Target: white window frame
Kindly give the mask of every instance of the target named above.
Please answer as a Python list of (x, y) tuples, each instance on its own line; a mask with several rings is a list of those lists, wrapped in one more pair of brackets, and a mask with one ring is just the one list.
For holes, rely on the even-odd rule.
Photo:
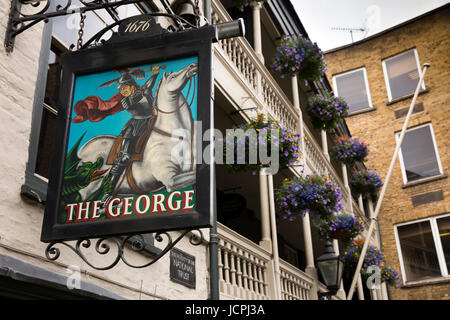
[(442, 215), (420, 219), (412, 221), (401, 223), (394, 225), (394, 232), (396, 243), (398, 256), (400, 264), (401, 270), (402, 280), (403, 284), (411, 284), (434, 281), (430, 279), (410, 281), (408, 282), (406, 275), (403, 257), (401, 250), (401, 244), (399, 238), (398, 231), (398, 227), (422, 222), (429, 221), (430, 223), (432, 234), (440, 269), (441, 273), (441, 277), (435, 278), (438, 280), (446, 279), (450, 279), (449, 271), (447, 267), (441, 241), (440, 242), (439, 229), (437, 223), (437, 219), (438, 219), (450, 216), (450, 212)]
[[(412, 131), (429, 125), (430, 129), (431, 135), (434, 148), (436, 156), (436, 160), (438, 165), (439, 170), (439, 174), (435, 175), (436, 176), (442, 175), (443, 174), (443, 170), (439, 154), (435, 137), (433, 128), (431, 123), (427, 123), (409, 128), (405, 131), (405, 136), (408, 131)], [(426, 179), (429, 179), (434, 176), (427, 177), (420, 179), (412, 181), (408, 181), (404, 164), (402, 152), (401, 147), (399, 150), (399, 158), (402, 175), (403, 180), (404, 184), (406, 184), (410, 182), (414, 182), (419, 181)], [(397, 132), (396, 134), (395, 132), (396, 144), (398, 145), (401, 132)]]
[(345, 75), (361, 71), (362, 69), (363, 73), (364, 82), (367, 94), (367, 98), (369, 103), (369, 106), (358, 110), (350, 111), (349, 114), (358, 113), (362, 111), (368, 110), (373, 108), (369, 85), (366, 68), (365, 67), (361, 67), (361, 68), (356, 69), (338, 74), (334, 75), (333, 78), (333, 86), (335, 95), (339, 97), (339, 94), (337, 86), (336, 78)]
[[(394, 58), (396, 58), (400, 56), (405, 55), (413, 51), (416, 59), (416, 63), (419, 77), (419, 80), (422, 74), (422, 70), (420, 66), (420, 62), (417, 50), (418, 49), (414, 48), (390, 57), (383, 60), (382, 61), (382, 65), (384, 76), (386, 88), (388, 96), (388, 100), (389, 102), (393, 101), (392, 96), (389, 80), (388, 74), (387, 72), (386, 61), (388, 61)], [(426, 82), (422, 81), (421, 88), (423, 90), (425, 90), (425, 83)], [(394, 100), (399, 99), (405, 96), (402, 96), (394, 99)], [(414, 94), (414, 90), (411, 94), (404, 95), (407, 96)]]

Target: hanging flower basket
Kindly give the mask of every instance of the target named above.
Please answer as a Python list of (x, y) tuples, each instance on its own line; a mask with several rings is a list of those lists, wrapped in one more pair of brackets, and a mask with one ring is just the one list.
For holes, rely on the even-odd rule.
[(367, 170), (363, 171), (359, 171), (352, 176), (350, 183), (352, 190), (358, 194), (361, 194), (366, 196), (370, 196), (375, 199), (379, 189), (381, 188), (383, 184), (381, 179), (379, 175), (375, 172)]
[(319, 230), (320, 237), (323, 239), (331, 238), (334, 239), (341, 240), (345, 246), (348, 246), (352, 240), (358, 236), (364, 229), (361, 218), (350, 215), (351, 214), (342, 213), (335, 216), (333, 215), (328, 219), (321, 220), (317, 226)]
[[(376, 266), (380, 272), (380, 282), (385, 282), (391, 285), (399, 286), (401, 282), (401, 278), (398, 272), (390, 265), (387, 266), (385, 256), (382, 250), (374, 246), (369, 244), (363, 262), (361, 269), (361, 275), (364, 281), (373, 274), (374, 267), (370, 268), (372, 266)], [(353, 241), (349, 247), (340, 252), (344, 262), (344, 271), (348, 277), (353, 277), (354, 273), (355, 273), (357, 264), (359, 260), (364, 243), (364, 239), (362, 239)]]
[(341, 98), (337, 97), (329, 93), (325, 95), (316, 95), (309, 98), (308, 104), (306, 109), (309, 116), (314, 127), (318, 129), (322, 129), (327, 130), (327, 129), (336, 128), (336, 124), (340, 121), (347, 115), (348, 107), (347, 103)]
[(271, 67), (273, 72), (279, 73), (281, 78), (297, 75), (299, 79), (304, 80), (315, 81), (319, 80), (326, 70), (326, 64), (321, 50), (316, 43), (313, 43), (308, 39), (300, 35), (298, 36), (285, 36), (281, 39), (281, 43), (277, 48), (275, 56)]
[(343, 206), (342, 203), (342, 194), (340, 189), (334, 184), (323, 177), (315, 175), (307, 175), (307, 176), (284, 180), (280, 188), (276, 192), (276, 199), (281, 217), (291, 221), (302, 215), (308, 210), (314, 220), (324, 219), (341, 210)]
[(249, 6), (252, 2), (265, 2), (268, 0), (233, 0), (235, 7), (237, 7), (240, 11), (244, 11), (245, 7)]
[[(271, 152), (277, 148), (279, 152), (278, 157), (279, 164), (278, 169), (282, 169), (294, 164), (300, 155), (300, 136), (281, 126), (278, 121), (270, 118), (266, 118), (263, 114), (258, 114), (257, 118), (243, 125), (235, 127), (234, 130), (241, 130), (242, 135), (232, 139), (225, 139), (223, 154), (224, 162), (230, 172), (251, 172), (255, 173), (264, 168), (270, 167), (273, 163), (262, 163), (260, 157), (260, 148), (267, 148), (261, 152), (271, 157)], [(234, 157), (232, 161), (227, 161), (226, 157), (228, 147), (233, 150)], [(250, 154), (256, 155), (256, 159), (251, 159)]]
[(367, 160), (366, 158), (368, 154), (368, 147), (366, 143), (362, 142), (355, 138), (350, 138), (343, 136), (345, 137), (339, 137), (336, 139), (336, 143), (335, 147), (331, 150), (330, 154), (332, 158), (345, 164), (349, 166), (354, 166), (356, 162), (363, 162)]

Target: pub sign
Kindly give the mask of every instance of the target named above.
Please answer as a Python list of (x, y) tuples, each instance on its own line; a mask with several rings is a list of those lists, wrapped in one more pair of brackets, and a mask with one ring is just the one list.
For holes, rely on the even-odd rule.
[[(150, 33), (144, 32), (118, 36), (98, 47), (67, 53), (61, 57), (62, 79), (55, 143), (41, 240), (45, 242), (194, 228), (211, 226), (210, 203), (211, 166), (196, 161), (196, 154), (207, 146), (200, 137), (210, 128), (211, 78), (211, 49), (215, 31), (213, 27), (208, 26), (198, 29), (173, 33), (166, 32)], [(131, 22), (118, 29), (126, 32)]]

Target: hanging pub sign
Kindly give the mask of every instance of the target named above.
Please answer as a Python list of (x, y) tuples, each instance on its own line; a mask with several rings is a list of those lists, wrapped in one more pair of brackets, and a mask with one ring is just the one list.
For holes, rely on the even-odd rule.
[(216, 28), (210, 26), (179, 32), (163, 32), (150, 16), (125, 20), (119, 27), (119, 32), (101, 46), (64, 54), (61, 58), (62, 80), (56, 134), (41, 240), (45, 242), (175, 230), (211, 226), (211, 166), (196, 160), (196, 154), (208, 147), (209, 142), (203, 142), (203, 134), (210, 128), (211, 70), (211, 50)]

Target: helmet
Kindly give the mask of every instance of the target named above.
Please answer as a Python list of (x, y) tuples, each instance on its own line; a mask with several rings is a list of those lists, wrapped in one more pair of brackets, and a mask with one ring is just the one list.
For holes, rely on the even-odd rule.
[(134, 79), (133, 75), (132, 75), (127, 71), (129, 70), (120, 70), (121, 76), (118, 81), (117, 89), (119, 89), (123, 86), (127, 85), (132, 86), (138, 86), (138, 85)]

